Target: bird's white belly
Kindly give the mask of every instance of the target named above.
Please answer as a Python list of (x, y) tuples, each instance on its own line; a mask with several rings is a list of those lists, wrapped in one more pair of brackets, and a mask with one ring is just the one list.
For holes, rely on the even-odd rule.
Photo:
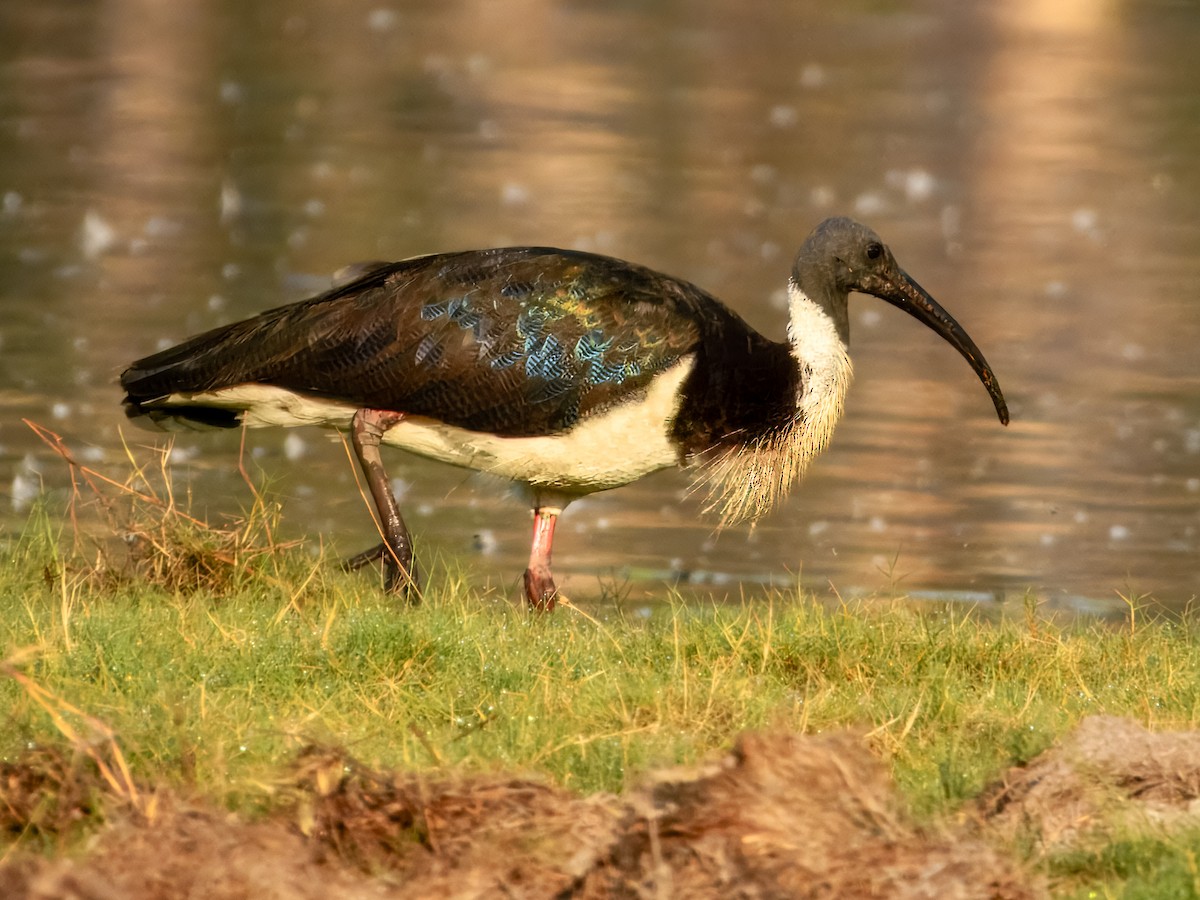
[[(504, 437), (457, 427), (423, 417), (406, 418), (386, 432), (382, 442), (439, 461), (570, 494), (583, 494), (619, 486), (680, 462), (679, 450), (670, 439), (670, 425), (680, 405), (680, 387), (694, 361), (690, 356), (656, 377), (643, 395), (585, 419), (569, 431), (546, 436)], [(212, 392), (170, 396), (159, 405), (200, 405), (243, 410), (242, 422), (249, 427), (319, 425), (347, 431), (357, 406), (262, 384), (247, 384)]]

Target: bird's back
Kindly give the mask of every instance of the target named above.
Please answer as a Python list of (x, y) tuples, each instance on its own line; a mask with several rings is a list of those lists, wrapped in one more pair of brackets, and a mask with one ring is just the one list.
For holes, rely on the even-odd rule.
[(129, 416), (156, 415), (164, 398), (172, 398), (171, 415), (188, 415), (208, 424), (236, 424), (235, 412), (180, 406), (183, 397), (248, 384), (269, 385), (361, 406), (401, 411), (469, 429), (509, 436), (556, 433), (643, 390), (653, 377), (697, 349), (705, 308), (721, 304), (691, 285), (636, 265), (597, 255), (544, 248), (509, 248), (428, 256), (379, 266), (356, 280), (313, 298), (208, 332), (134, 363), (121, 377)]

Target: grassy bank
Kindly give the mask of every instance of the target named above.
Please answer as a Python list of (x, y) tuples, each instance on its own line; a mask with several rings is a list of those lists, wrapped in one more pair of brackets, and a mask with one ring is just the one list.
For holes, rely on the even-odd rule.
[[(336, 744), (376, 768), (534, 773), (578, 792), (618, 791), (652, 767), (693, 762), (729, 747), (737, 733), (753, 728), (813, 733), (855, 727), (889, 765), (909, 807), (921, 818), (944, 821), (1008, 767), (1031, 760), (1089, 714), (1127, 715), (1155, 729), (1193, 729), (1200, 720), (1200, 655), (1194, 622), (1145, 621), (1135, 606), (1122, 624), (1046, 621), (1031, 607), (1024, 618), (990, 623), (962, 608), (934, 608), (891, 601), (840, 605), (784, 593), (751, 605), (683, 605), (668, 596), (648, 614), (618, 607), (567, 607), (552, 615), (532, 615), (508, 597), (472, 592), (453, 572), (434, 571), (424, 605), (410, 609), (381, 594), (373, 581), (287, 548), (266, 553), (246, 535), (269, 533), (268, 526), (215, 535), (193, 523), (124, 539), (135, 565), (120, 566), (90, 545), (74, 549), (45, 515), (0, 552), (0, 648), (8, 658), (0, 684), (0, 753), (12, 761), (32, 747), (69, 747), (98, 761), (117, 792), (161, 784), (248, 813), (272, 807), (279, 773), (307, 743)], [(1037, 861), (1064, 893), (1160, 896), (1138, 892), (1168, 876), (1192, 885), (1199, 841), (1176, 835), (1154, 840), (1144, 836)], [(167, 564), (155, 548), (170, 538)]]
[[(616, 790), (646, 766), (695, 761), (746, 729), (772, 727), (803, 732), (858, 726), (893, 764), (900, 783), (919, 811), (935, 812), (975, 792), (1002, 767), (1029, 759), (1086, 714), (1130, 715), (1159, 728), (1187, 727), (1200, 720), (1200, 658), (1191, 622), (1054, 625), (1032, 613), (1020, 621), (982, 622), (967, 609), (879, 601), (829, 607), (792, 594), (749, 605), (684, 606), (666, 597), (653, 611), (570, 606), (551, 616), (533, 615), (509, 597), (472, 593), (451, 573), (435, 571), (425, 604), (411, 609), (381, 594), (369, 576), (340, 574), (333, 565), (288, 552), (225, 592), (170, 590), (135, 582), (96, 587), (43, 539), (33, 537), (6, 554), (0, 577), (0, 642), (20, 657), (20, 670), (48, 693), (94, 716), (118, 733), (135, 771), (171, 774), (252, 794), (247, 786), (309, 739), (343, 742), (360, 757), (387, 766), (513, 767), (534, 770), (579, 791)], [(10, 723), (10, 747), (55, 739), (55, 720), (12, 679), (0, 684)]]

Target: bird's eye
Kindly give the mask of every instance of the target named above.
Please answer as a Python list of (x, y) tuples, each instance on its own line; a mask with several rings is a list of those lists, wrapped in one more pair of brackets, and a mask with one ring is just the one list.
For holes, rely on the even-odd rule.
[(866, 249), (866, 256), (872, 260), (878, 259), (883, 254), (883, 248), (881, 244), (877, 242), (871, 242)]

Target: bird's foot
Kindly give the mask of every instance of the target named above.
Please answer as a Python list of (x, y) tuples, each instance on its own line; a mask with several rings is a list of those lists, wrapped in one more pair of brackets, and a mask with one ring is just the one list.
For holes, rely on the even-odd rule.
[(524, 582), (526, 597), (531, 608), (540, 612), (549, 612), (554, 610), (559, 597), (559, 593), (549, 567), (539, 566), (526, 569), (524, 575)]
[(397, 560), (396, 556), (386, 544), (382, 543), (345, 560), (340, 564), (343, 571), (354, 571), (383, 562), (385, 578), (385, 592), (400, 595), (410, 604), (415, 605), (421, 601), (421, 591), (419, 575), (415, 561), (410, 554), (407, 559)]

